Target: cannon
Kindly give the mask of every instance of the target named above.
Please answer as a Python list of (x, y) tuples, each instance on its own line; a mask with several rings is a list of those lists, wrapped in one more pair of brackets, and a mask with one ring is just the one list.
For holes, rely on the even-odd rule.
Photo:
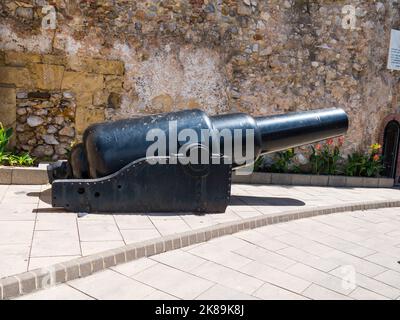
[(73, 147), (67, 160), (57, 162), (48, 166), (48, 174), (52, 187), (52, 206), (79, 212), (225, 212), (230, 199), (231, 179), (232, 171), (242, 167), (249, 166), (261, 155), (315, 142), (342, 135), (348, 130), (348, 117), (342, 109), (332, 108), (270, 116), (254, 117), (244, 113), (239, 113), (209, 116), (205, 112), (195, 109), (95, 124), (88, 127), (84, 132), (82, 142)]

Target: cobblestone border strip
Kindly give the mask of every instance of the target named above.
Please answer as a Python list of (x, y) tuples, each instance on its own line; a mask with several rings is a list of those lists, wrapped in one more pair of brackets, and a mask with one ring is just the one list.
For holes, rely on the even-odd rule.
[(318, 175), (296, 174), (254, 172), (249, 175), (241, 175), (234, 172), (232, 175), (232, 182), (242, 184), (257, 184), (290, 185), (313, 186), (345, 187), (381, 188), (392, 188), (394, 185), (394, 179), (388, 178), (376, 178), (358, 177), (338, 176)]
[(46, 268), (37, 269), (0, 279), (0, 300), (9, 299), (68, 281), (87, 276), (110, 267), (138, 259), (143, 257), (147, 257), (168, 251), (207, 241), (219, 237), (236, 233), (241, 231), (293, 220), (334, 213), (396, 207), (400, 207), (400, 200), (396, 201), (381, 201), (358, 202), (337, 206), (326, 206), (303, 210), (299, 209), (287, 211), (282, 213), (253, 217), (234, 222), (229, 222), (199, 229), (131, 244), (92, 255), (57, 264)]

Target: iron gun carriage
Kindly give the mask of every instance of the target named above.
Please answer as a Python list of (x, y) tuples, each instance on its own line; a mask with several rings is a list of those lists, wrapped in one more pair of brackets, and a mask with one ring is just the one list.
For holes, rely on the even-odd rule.
[(348, 117), (342, 109), (334, 109), (318, 110), (262, 117), (255, 117), (242, 113), (208, 116), (205, 112), (196, 109), (115, 121), (91, 125), (85, 130), (82, 142), (72, 148), (68, 161), (60, 161), (48, 166), (48, 173), (52, 188), (52, 206), (79, 212), (224, 212), (229, 202), (230, 196), (232, 170), (251, 165), (258, 156), (342, 135), (348, 130)]

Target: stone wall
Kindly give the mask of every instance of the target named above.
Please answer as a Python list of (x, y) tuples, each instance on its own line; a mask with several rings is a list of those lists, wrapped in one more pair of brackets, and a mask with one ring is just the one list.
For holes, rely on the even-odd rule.
[(51, 158), (55, 160), (64, 157), (74, 140), (78, 140), (86, 127), (93, 123), (104, 121), (106, 116), (120, 107), (124, 68), (123, 63), (119, 61), (85, 58), (68, 57), (64, 55), (41, 54), (12, 51), (1, 51), (2, 62), (0, 66), (0, 92), (2, 96), (0, 103), (0, 120), (5, 126), (14, 128), (14, 142), (17, 150), (29, 152), (39, 158)]
[(75, 113), (76, 105), (74, 95), (67, 91), (61, 92), (29, 92), (19, 91), (17, 94), (17, 120), (16, 130), (17, 144), (17, 150), (27, 152), (38, 158), (50, 157), (54, 160), (64, 157), (70, 149), (75, 137)]
[[(136, 1), (116, 0), (87, 1), (69, 0), (3, 0), (0, 4), (0, 49), (4, 52), (0, 61), (0, 83), (13, 87), (2, 88), (0, 92), (9, 98), (0, 111), (1, 118), (14, 103), (12, 90), (61, 92), (68, 91), (75, 95), (76, 110), (75, 125), (78, 135), (91, 122), (165, 111), (199, 107), (211, 113), (244, 111), (256, 115), (341, 106), (349, 113), (351, 122), (345, 145), (346, 152), (366, 147), (378, 139), (381, 121), (389, 114), (400, 112), (398, 97), (399, 83), (398, 73), (386, 70), (390, 28), (400, 28), (399, 1), (339, 0), (151, 0)], [(345, 5), (351, 5), (356, 12), (352, 15), (342, 11)], [(15, 123), (15, 115), (8, 115), (7, 121)], [(44, 72), (49, 72), (51, 81), (44, 77)]]

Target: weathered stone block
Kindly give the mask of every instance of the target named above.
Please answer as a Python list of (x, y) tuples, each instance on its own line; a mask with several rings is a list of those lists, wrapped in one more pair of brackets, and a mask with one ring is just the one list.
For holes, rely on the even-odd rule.
[(85, 129), (91, 124), (95, 123), (102, 122), (105, 120), (105, 116), (104, 109), (98, 108), (89, 108), (89, 109), (77, 107), (76, 114), (75, 126), (78, 134), (82, 134)]
[(290, 174), (284, 174), (276, 173), (272, 173), (271, 176), (271, 183), (274, 184), (287, 185), (291, 185), (292, 183), (292, 175)]
[(311, 178), (311, 182), (310, 180), (311, 185), (316, 186), (327, 186), (328, 184), (329, 176), (323, 175), (312, 175)]
[(103, 105), (103, 106), (107, 104), (109, 96), (109, 92), (106, 90), (101, 90), (94, 92), (93, 97), (93, 104), (94, 106), (98, 106)]
[(346, 187), (362, 187), (364, 183), (364, 178), (362, 177), (346, 177)]
[(42, 62), (46, 64), (57, 65), (66, 65), (66, 58), (65, 56), (55, 55), (43, 55), (42, 58)]
[(311, 181), (311, 175), (303, 174), (293, 174), (292, 177), (292, 184), (295, 185), (301, 185), (306, 186), (310, 185)]
[(6, 65), (5, 64), (5, 53), (4, 51), (0, 51), (0, 66)]
[(88, 66), (86, 62), (83, 58), (76, 55), (73, 55), (66, 58), (66, 69), (69, 71), (86, 72), (90, 72), (89, 66)]
[(186, 109), (192, 109), (201, 108), (201, 106), (199, 102), (195, 99), (193, 98), (189, 98), (191, 99), (181, 99), (176, 102), (176, 105), (177, 109), (181, 110)]
[(31, 73), (31, 77), (34, 87), (39, 89), (46, 90), (60, 90), (64, 72), (64, 67), (62, 66), (46, 64), (35, 64), (31, 66), (30, 65), (29, 69)]
[(76, 103), (79, 108), (88, 108), (92, 106), (93, 106), (93, 96), (91, 92), (79, 92), (76, 96)]
[[(0, 121), (5, 128), (12, 127), (15, 132), (16, 121), (16, 92), (15, 88), (0, 87)], [(13, 135), (11, 139), (10, 144), (12, 147), (15, 143), (15, 135)]]
[(329, 186), (338, 187), (345, 187), (346, 185), (346, 177), (344, 176), (329, 176), (328, 180), (328, 184)]
[(112, 75), (123, 75), (124, 73), (124, 66), (123, 62), (114, 60), (91, 59), (90, 59), (86, 59), (86, 62), (91, 72), (96, 73)]
[(153, 98), (151, 101), (151, 105), (146, 108), (150, 112), (155, 112), (153, 113), (160, 112), (170, 112), (172, 109), (173, 104), (173, 100), (171, 96), (167, 94), (163, 94)]
[(384, 188), (392, 188), (394, 185), (394, 179), (390, 178), (379, 178), (379, 187)]
[(258, 184), (270, 184), (272, 179), (272, 174), (270, 173), (259, 172), (255, 172), (251, 175), (250, 179), (251, 183)]
[(91, 74), (84, 72), (79, 72), (65, 71), (62, 83), (62, 90), (71, 90), (76, 93), (81, 92), (94, 92), (98, 90), (102, 90), (104, 85), (104, 80), (102, 75)]
[(12, 51), (8, 51), (6, 52), (5, 53), (5, 64), (12, 66), (25, 66), (29, 64), (36, 63), (40, 63), (41, 61), (41, 57), (39, 54), (20, 52)]
[(106, 76), (105, 77), (105, 87), (109, 92), (113, 92), (120, 93), (123, 91), (123, 77), (112, 75), (108, 75)]
[(2, 66), (1, 68), (0, 66), (0, 83), (3, 84), (9, 84), (14, 85), (17, 87), (26, 88), (30, 88), (32, 87), (32, 83), (31, 81), (29, 72), (27, 68), (21, 67)]
[(6, 185), (11, 184), (12, 178), (12, 168), (10, 167), (0, 166), (0, 184), (4, 184)]

